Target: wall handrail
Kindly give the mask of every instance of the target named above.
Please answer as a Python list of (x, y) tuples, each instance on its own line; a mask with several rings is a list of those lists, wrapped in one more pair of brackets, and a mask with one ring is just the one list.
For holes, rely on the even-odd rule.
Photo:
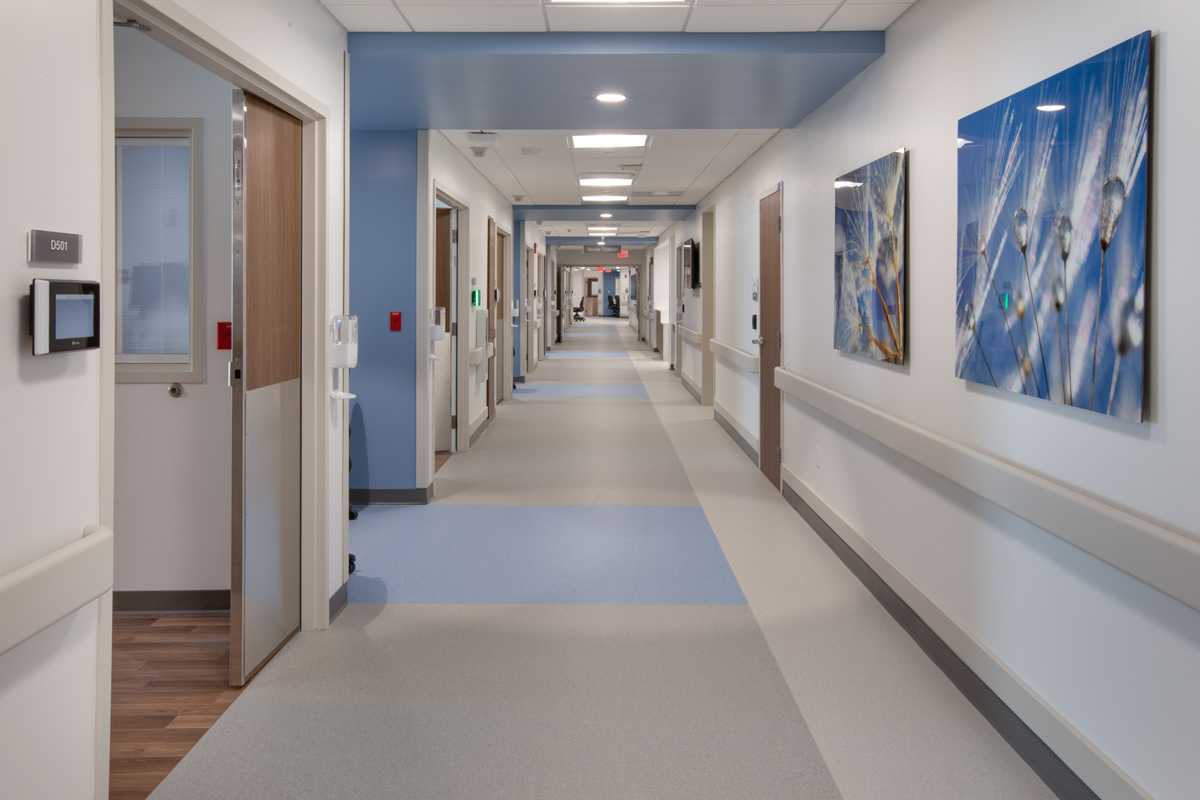
[(714, 355), (724, 361), (756, 375), (759, 371), (760, 356), (713, 338), (710, 342), (710, 349)]
[(1200, 610), (1200, 538), (1194, 533), (1105, 500), (1020, 465), (954, 441), (889, 414), (778, 366), (773, 381), (781, 391), (958, 485), (1194, 609)]
[(96, 525), (85, 529), (83, 537), (28, 564), (0, 577), (0, 656), (89, 604), (113, 588), (113, 535), (110, 529)]
[(696, 331), (687, 327), (681, 323), (676, 325), (683, 339), (691, 343), (699, 345), (703, 345), (703, 336), (700, 331)]

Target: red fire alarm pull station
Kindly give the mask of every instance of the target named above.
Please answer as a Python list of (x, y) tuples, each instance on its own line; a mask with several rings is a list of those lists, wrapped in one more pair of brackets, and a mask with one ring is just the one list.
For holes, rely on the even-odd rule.
[(401, 331), (401, 312), (396, 311), (394, 312), (390, 312), (390, 331)]
[(232, 341), (231, 322), (217, 322), (217, 350), (232, 350)]

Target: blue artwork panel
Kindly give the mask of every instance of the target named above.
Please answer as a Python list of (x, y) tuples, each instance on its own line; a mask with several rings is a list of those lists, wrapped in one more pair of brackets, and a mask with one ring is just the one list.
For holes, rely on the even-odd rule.
[(906, 153), (897, 151), (835, 180), (835, 348), (849, 353), (902, 365), (905, 357), (906, 256)]
[(1150, 36), (1147, 32), (959, 121), (958, 147), (957, 375), (964, 379), (1133, 421), (1143, 419), (1145, 292), (1147, 240), (1147, 170)]

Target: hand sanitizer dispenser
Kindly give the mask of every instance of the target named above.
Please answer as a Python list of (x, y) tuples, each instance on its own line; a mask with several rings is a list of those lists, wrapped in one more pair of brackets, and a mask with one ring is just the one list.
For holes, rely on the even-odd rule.
[(331, 397), (335, 399), (351, 399), (356, 396), (341, 389), (341, 370), (356, 367), (358, 357), (358, 321), (356, 316), (348, 315), (339, 315), (332, 318), (330, 326), (330, 337), (327, 347), (327, 358), (329, 367), (333, 370)]
[(430, 354), (430, 359), (434, 361), (443, 361), (443, 357), (435, 355), (432, 351), (433, 346), (433, 342), (442, 341), (446, 338), (446, 309), (443, 307), (433, 307), (430, 312), (430, 331), (429, 335), (431, 351)]

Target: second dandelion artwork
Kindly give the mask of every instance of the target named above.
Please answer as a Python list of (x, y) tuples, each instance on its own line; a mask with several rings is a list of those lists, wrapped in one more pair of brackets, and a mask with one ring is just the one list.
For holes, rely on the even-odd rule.
[(959, 121), (957, 320), (957, 375), (965, 379), (1134, 421), (1143, 419), (1150, 36), (1147, 32)]

